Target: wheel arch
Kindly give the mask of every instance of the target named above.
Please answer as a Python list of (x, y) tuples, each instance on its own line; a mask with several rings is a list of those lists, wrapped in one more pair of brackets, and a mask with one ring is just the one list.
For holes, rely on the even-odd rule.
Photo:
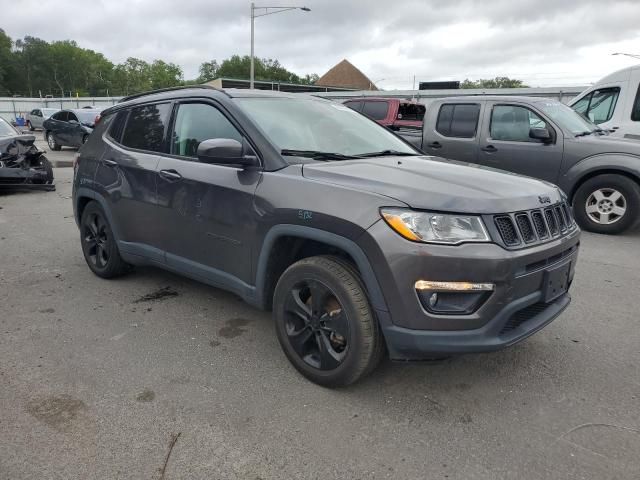
[(109, 225), (116, 241), (120, 239), (118, 227), (114, 220), (105, 198), (101, 195), (93, 190), (83, 187), (78, 187), (75, 197), (75, 215), (77, 224), (80, 225), (82, 214), (88, 203), (95, 200), (101, 207), (109, 223)]
[(575, 194), (580, 187), (587, 181), (597, 176), (607, 174), (614, 174), (624, 176), (633, 180), (636, 184), (640, 185), (640, 157), (628, 154), (600, 154), (586, 158), (575, 164), (567, 171), (559, 181), (559, 185), (567, 194), (572, 203)]
[(265, 236), (256, 265), (256, 303), (263, 308), (270, 309), (275, 286), (281, 275), (287, 267), (296, 261), (317, 254), (336, 254), (352, 262), (360, 275), (366, 289), (368, 297), (372, 307), (377, 310), (388, 311), (381, 289), (369, 260), (364, 252), (354, 241), (340, 235), (306, 226), (284, 224), (272, 227)]

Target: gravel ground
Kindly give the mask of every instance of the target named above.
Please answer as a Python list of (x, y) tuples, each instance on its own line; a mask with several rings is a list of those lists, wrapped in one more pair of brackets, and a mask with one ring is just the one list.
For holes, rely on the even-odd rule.
[[(572, 292), (575, 301), (559, 319), (524, 343), (498, 353), (460, 357), (435, 364), (402, 365), (385, 362), (370, 378), (348, 389), (326, 390), (304, 380), (288, 363), (277, 344), (270, 314), (250, 308), (231, 294), (151, 268), (140, 268), (125, 278), (109, 281), (96, 278), (85, 265), (71, 208), (71, 168), (57, 168), (57, 192), (31, 192), (0, 195), (0, 479), (206, 478), (211, 479), (377, 478), (426, 479), (636, 479), (640, 477), (640, 339), (636, 301), (640, 289), (640, 232), (614, 237), (585, 234)], [(74, 151), (66, 149), (53, 155), (68, 159)]]

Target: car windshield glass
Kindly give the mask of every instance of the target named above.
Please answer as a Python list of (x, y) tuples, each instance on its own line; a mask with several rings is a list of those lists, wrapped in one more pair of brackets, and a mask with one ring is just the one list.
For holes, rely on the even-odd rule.
[(79, 119), (80, 123), (88, 125), (94, 125), (96, 116), (99, 115), (99, 111), (89, 110), (84, 110), (86, 111), (78, 110), (73, 111)]
[(16, 135), (18, 132), (10, 125), (7, 122), (0, 118), (0, 137), (11, 136)]
[(537, 104), (541, 110), (562, 127), (574, 134), (597, 131), (599, 127), (585, 118), (569, 107), (559, 102), (549, 101), (538, 102)]
[(406, 155), (419, 155), (419, 153), (386, 129), (344, 105), (320, 100), (297, 98), (237, 98), (236, 100), (244, 111), (249, 115), (278, 149), (287, 152), (297, 151), (304, 152), (332, 152), (334, 160), (340, 160), (339, 156), (354, 156), (379, 152), (396, 152)]

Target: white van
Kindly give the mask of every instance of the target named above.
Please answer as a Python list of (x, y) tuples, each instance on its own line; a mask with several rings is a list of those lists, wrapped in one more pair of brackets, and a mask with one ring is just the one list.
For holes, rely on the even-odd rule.
[(605, 77), (573, 99), (569, 105), (579, 113), (587, 117), (602, 128), (612, 130), (611, 135), (640, 140), (640, 65), (638, 65), (617, 71)]

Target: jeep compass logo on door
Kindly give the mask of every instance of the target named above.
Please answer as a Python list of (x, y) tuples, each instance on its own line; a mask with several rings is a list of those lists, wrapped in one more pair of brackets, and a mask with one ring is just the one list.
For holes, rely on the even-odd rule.
[(541, 204), (550, 204), (551, 202), (551, 200), (549, 196), (540, 196), (538, 197)]

